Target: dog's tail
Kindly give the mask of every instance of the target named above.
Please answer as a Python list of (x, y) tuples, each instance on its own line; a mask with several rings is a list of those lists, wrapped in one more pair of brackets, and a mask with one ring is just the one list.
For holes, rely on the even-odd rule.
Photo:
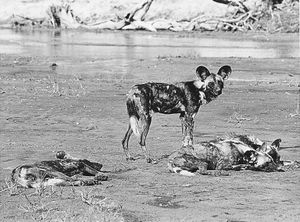
[(14, 168), (11, 174), (11, 178), (10, 178), (12, 183), (14, 183), (12, 184), (16, 183), (16, 177), (17, 171), (16, 173), (17, 169), (16, 167), (15, 170)]
[(130, 116), (129, 121), (130, 126), (133, 131), (134, 134), (139, 137), (140, 135), (138, 120), (136, 116)]
[[(138, 109), (135, 103), (135, 102), (134, 98), (132, 98), (128, 97), (126, 105), (127, 105), (127, 109), (129, 117), (129, 122), (130, 126), (133, 131), (133, 132), (136, 136), (140, 136), (139, 123), (139, 118)], [(132, 94), (131, 97), (133, 97)]]
[(168, 165), (169, 170), (172, 172), (185, 176), (195, 176), (195, 173), (193, 173), (189, 171), (188, 171), (176, 166), (171, 162), (169, 162)]

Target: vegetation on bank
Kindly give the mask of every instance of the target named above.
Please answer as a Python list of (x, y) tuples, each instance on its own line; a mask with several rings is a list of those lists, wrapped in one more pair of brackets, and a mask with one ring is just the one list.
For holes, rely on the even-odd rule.
[(113, 1), (95, 0), (54, 0), (50, 1), (42, 0), (25, 0), (2, 3), (7, 6), (0, 10), (1, 24), (2, 27), (24, 28), (51, 28), (74, 29), (101, 30), (107, 29), (112, 30), (146, 30), (154, 32), (161, 30), (180, 31), (239, 31), (243, 32), (252, 31), (265, 31), (270, 33), (281, 32), (299, 32), (299, 0), (204, 0), (200, 1), (190, 0), (185, 1), (175, 0), (117, 0)]

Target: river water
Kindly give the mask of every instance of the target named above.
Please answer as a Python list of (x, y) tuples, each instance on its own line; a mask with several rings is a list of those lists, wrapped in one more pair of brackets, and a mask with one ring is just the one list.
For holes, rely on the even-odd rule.
[(179, 57), (187, 57), (191, 56), (204, 57), (233, 57), (274, 58), (299, 58), (299, 42), (295, 40), (291, 41), (282, 39), (279, 41), (268, 40), (268, 37), (261, 34), (259, 40), (252, 40), (232, 37), (228, 38), (223, 38), (218, 34), (205, 34), (201, 35), (177, 33), (160, 33), (138, 32), (103, 32), (99, 33), (91, 32), (69, 31), (28, 31), (24, 32), (5, 29), (0, 30), (0, 53), (25, 55), (32, 56), (40, 55), (53, 57), (57, 56), (68, 57), (93, 57), (118, 60), (149, 59), (168, 56)]

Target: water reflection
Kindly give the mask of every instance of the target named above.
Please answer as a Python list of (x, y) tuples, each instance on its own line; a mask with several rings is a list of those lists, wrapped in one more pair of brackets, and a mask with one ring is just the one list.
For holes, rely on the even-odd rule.
[(135, 59), (147, 59), (155, 58), (159, 56), (178, 56), (185, 57), (189, 56), (206, 57), (242, 57), (265, 58), (276, 58), (299, 57), (299, 47), (298, 42), (283, 41), (279, 42), (265, 41), (232, 40), (226, 39), (204, 37), (200, 38), (189, 35), (182, 36), (173, 34), (160, 33), (122, 32), (94, 33), (90, 32), (64, 31), (48, 31), (50, 32), (43, 31), (19, 32), (11, 30), (0, 30), (0, 53), (18, 54), (22, 53), (26, 55), (61, 56), (70, 57), (94, 57), (106, 59), (128, 60)]

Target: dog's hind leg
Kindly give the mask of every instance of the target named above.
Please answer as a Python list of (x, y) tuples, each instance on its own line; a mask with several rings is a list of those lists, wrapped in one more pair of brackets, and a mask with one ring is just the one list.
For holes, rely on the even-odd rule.
[(128, 146), (129, 140), (133, 132), (136, 136), (140, 137), (139, 122), (139, 118), (140, 120), (139, 114), (141, 106), (141, 100), (139, 96), (139, 91), (136, 92), (136, 89), (133, 89), (129, 92), (128, 97), (126, 103), (128, 115), (129, 115), (129, 125), (124, 137), (122, 141), (123, 150), (124, 150), (126, 156), (126, 160), (135, 160), (135, 158), (131, 157)]
[(133, 131), (130, 124), (129, 125), (128, 129), (122, 141), (123, 150), (124, 150), (126, 156), (126, 160), (134, 160), (134, 158), (130, 155), (128, 146), (129, 140), (133, 132)]
[(143, 151), (147, 162), (150, 163), (154, 161), (152, 160), (154, 159), (150, 158), (150, 154), (146, 147), (146, 143), (145, 143), (149, 130), (151, 124), (152, 118), (150, 115), (151, 114), (143, 114), (142, 116), (141, 114), (142, 131), (140, 135), (140, 142), (139, 142)]

